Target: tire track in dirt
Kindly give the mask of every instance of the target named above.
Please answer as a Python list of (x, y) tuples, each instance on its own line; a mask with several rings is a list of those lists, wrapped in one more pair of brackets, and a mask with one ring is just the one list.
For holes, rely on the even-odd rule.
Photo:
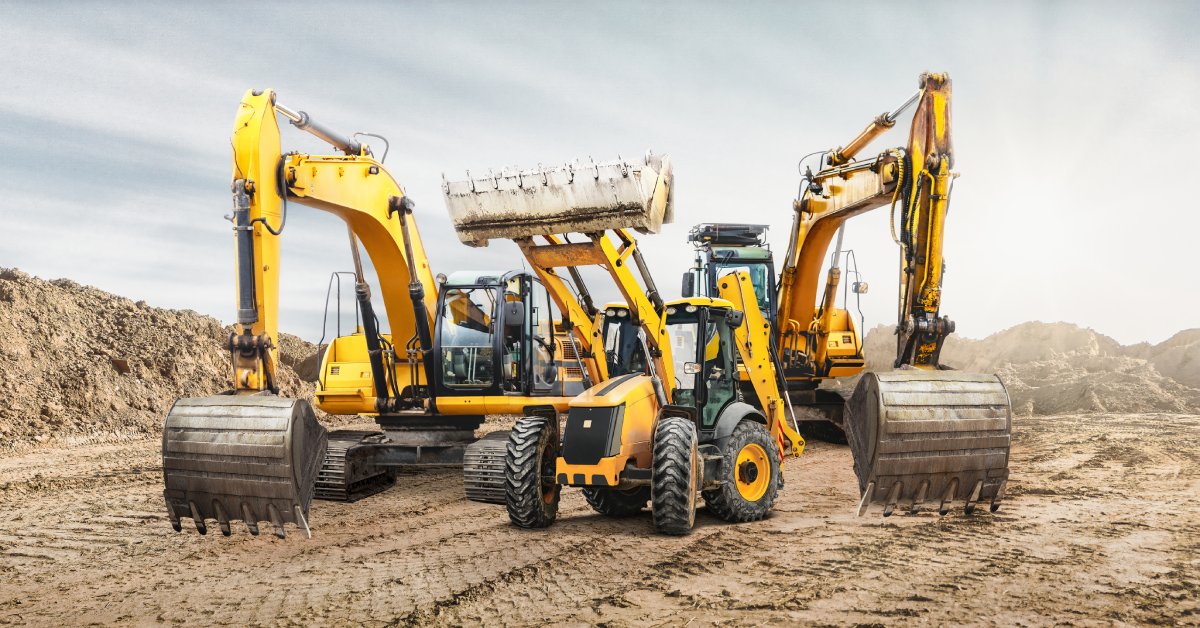
[(271, 624), (359, 622), (366, 624), (583, 623), (632, 624), (837, 622), (842, 623), (958, 622), (995, 623), (1196, 621), (1200, 576), (1200, 417), (1175, 415), (1097, 415), (1018, 419), (1010, 497), (997, 515), (852, 517), (856, 492), (847, 450), (814, 442), (801, 460), (789, 463), (787, 484), (775, 513), (764, 522), (729, 526), (702, 513), (692, 536), (673, 538), (654, 535), (649, 514), (618, 520), (594, 515), (576, 490), (565, 491), (559, 522), (546, 531), (511, 528), (502, 508), (463, 501), (457, 470), (405, 474), (393, 490), (354, 504), (319, 502), (313, 508), (314, 539), (252, 537), (238, 530), (233, 538), (172, 533), (162, 510), (157, 441), (37, 451), (0, 460), (0, 622), (33, 624), (182, 622)]

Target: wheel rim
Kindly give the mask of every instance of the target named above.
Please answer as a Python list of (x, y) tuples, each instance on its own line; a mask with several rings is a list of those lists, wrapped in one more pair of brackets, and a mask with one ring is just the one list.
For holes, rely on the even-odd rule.
[(756, 443), (751, 443), (744, 446), (738, 453), (735, 472), (735, 483), (740, 496), (747, 501), (754, 502), (759, 500), (765, 495), (770, 479), (770, 462), (764, 448)]

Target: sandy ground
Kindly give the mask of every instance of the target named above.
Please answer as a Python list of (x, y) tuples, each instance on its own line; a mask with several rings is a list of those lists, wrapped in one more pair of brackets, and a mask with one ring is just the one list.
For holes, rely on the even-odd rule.
[(171, 532), (162, 504), (157, 440), (45, 450), (0, 459), (0, 623), (57, 625), (89, 623), (416, 624), (749, 624), (772, 623), (863, 624), (952, 623), (1015, 624), (1200, 623), (1200, 415), (1091, 415), (1017, 419), (1009, 499), (999, 514), (852, 517), (856, 494), (848, 448), (814, 442), (801, 460), (789, 465), (787, 486), (774, 515), (764, 522), (729, 526), (702, 512), (694, 534), (680, 539), (654, 536), (648, 515), (615, 521), (592, 514), (577, 491), (566, 492), (559, 523), (545, 532), (511, 528), (501, 508), (465, 502), (457, 472), (445, 470), (405, 474), (396, 489), (354, 504), (319, 502), (313, 508), (314, 539), (251, 537), (241, 529), (231, 538)]

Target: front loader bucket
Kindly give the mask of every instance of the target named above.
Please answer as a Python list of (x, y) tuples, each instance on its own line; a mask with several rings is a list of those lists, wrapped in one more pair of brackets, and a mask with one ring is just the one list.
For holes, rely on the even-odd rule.
[(223, 534), (230, 535), (230, 521), (244, 520), (252, 534), (258, 535), (258, 522), (263, 521), (273, 526), (278, 537), (285, 537), (284, 526), (288, 522), (308, 531), (307, 517), (317, 475), (326, 449), (327, 435), (307, 401), (270, 396), (221, 396), (179, 399), (164, 420), (163, 451), (164, 494), (172, 526), (179, 532), (182, 519), (192, 519), (201, 535), (207, 532), (207, 521), (216, 520)]
[(944, 515), (952, 501), (965, 500), (965, 510), (970, 514), (981, 499), (989, 502), (993, 512), (999, 507), (1008, 477), (1011, 423), (1010, 401), (1005, 388), (996, 375), (910, 369), (864, 374), (846, 404), (846, 430), (862, 495), (860, 514), (870, 504), (883, 504), (885, 517), (900, 503), (915, 513), (925, 501), (939, 502), (939, 511)]
[(514, 239), (542, 235), (597, 232), (613, 229), (632, 228), (644, 233), (657, 233), (662, 224), (672, 222), (672, 190), (673, 180), (669, 157), (648, 154), (641, 164), (621, 160), (602, 163), (584, 162), (526, 171), (507, 171), (485, 177), (444, 183), (443, 188), (446, 205), (461, 241), (471, 246), (485, 246), (490, 238)]

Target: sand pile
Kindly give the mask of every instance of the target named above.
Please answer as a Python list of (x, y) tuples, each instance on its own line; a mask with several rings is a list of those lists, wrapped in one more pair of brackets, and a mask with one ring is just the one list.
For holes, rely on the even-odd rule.
[[(215, 319), (192, 312), (156, 308), (63, 279), (45, 281), (11, 269), (0, 269), (0, 402), (0, 450), (47, 442), (102, 441), (157, 434), (164, 416), (177, 397), (211, 395), (231, 387), (228, 352), (222, 348), (230, 330)], [(286, 335), (281, 340), (281, 380), (285, 395), (311, 397), (314, 384), (297, 376), (297, 368), (311, 381), (316, 375), (315, 345)]]
[[(1167, 412), (1200, 413), (1200, 329), (1186, 330), (1157, 345), (1145, 343), (1127, 346), (1094, 331), (1066, 323), (1027, 322), (979, 340), (950, 336), (943, 351), (942, 362), (957, 369), (998, 374), (1009, 390), (1015, 412), (1022, 414), (1049, 414), (1075, 412)], [(889, 368), (895, 352), (895, 339), (891, 326), (881, 324), (868, 332), (864, 347), (869, 369)]]

